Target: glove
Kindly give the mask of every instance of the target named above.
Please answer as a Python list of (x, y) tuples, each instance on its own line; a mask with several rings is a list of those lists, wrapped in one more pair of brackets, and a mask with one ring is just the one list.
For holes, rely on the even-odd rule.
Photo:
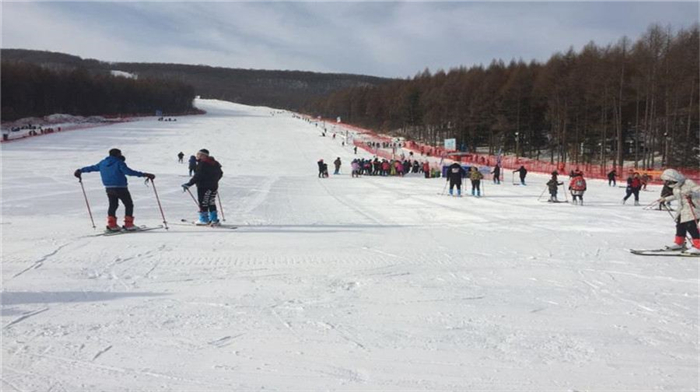
[(183, 189), (183, 192), (187, 191), (191, 185), (190, 185), (186, 183), (181, 185)]
[(74, 172), (74, 176), (78, 178), (81, 178), (81, 171), (82, 170), (78, 169)]
[(155, 177), (155, 175), (150, 173), (144, 173), (144, 177), (146, 177), (151, 180), (153, 180)]

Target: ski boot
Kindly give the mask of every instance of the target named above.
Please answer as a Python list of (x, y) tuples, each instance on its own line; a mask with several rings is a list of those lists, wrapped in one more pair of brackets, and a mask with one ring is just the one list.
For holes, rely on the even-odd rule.
[(121, 231), (121, 229), (117, 224), (117, 218), (113, 216), (108, 216), (106, 230), (104, 231), (111, 232), (116, 232)]
[(700, 239), (694, 239), (693, 238), (692, 243), (693, 246), (685, 251), (685, 253), (697, 255), (700, 255)]
[(461, 193), (461, 189), (459, 187), (457, 190), (457, 197), (462, 197)]
[(221, 225), (220, 224), (220, 222), (218, 218), (218, 214), (217, 211), (209, 211), (209, 221), (210, 225), (215, 226)]
[(201, 211), (199, 214), (199, 219), (197, 223), (195, 224), (200, 225), (207, 225), (210, 223), (209, 219), (209, 215), (207, 211)]
[(668, 250), (676, 250), (681, 251), (685, 249), (685, 239), (684, 237), (676, 236), (673, 244), (671, 245), (666, 246), (667, 251)]
[(127, 231), (134, 231), (138, 229), (138, 227), (134, 225), (134, 220), (133, 216), (125, 216), (124, 221), (123, 229)]

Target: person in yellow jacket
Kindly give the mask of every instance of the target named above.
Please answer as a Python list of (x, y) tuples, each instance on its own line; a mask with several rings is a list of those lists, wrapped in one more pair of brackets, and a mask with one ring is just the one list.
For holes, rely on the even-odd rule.
[(472, 187), (471, 192), (472, 196), (481, 197), (481, 193), (480, 184), (482, 178), (483, 180), (483, 175), (476, 166), (471, 166), (469, 176), (471, 181)]

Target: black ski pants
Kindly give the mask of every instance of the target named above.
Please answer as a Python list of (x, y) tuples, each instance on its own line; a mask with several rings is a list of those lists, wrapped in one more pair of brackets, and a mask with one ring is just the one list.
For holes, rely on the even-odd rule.
[(116, 217), (116, 211), (119, 205), (119, 200), (121, 200), (124, 205), (125, 209), (125, 216), (133, 216), (133, 202), (128, 188), (124, 187), (120, 187), (118, 188), (106, 188), (106, 192), (109, 200), (108, 216)]
[(199, 207), (200, 205), (200, 212), (217, 211), (216, 204), (216, 199), (218, 188), (197, 187)]
[(626, 191), (626, 195), (624, 198), (625, 202), (633, 193), (634, 195), (635, 201), (639, 202), (639, 195), (640, 189), (631, 188), (627, 188)]
[(700, 233), (698, 230), (698, 221), (691, 221), (693, 220), (681, 223), (677, 223), (676, 228), (676, 236), (681, 237), (685, 237), (688, 232), (693, 239), (700, 239)]

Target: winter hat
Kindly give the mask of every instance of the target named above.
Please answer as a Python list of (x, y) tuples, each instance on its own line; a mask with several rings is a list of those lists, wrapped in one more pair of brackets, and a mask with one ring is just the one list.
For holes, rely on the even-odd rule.
[(661, 174), (660, 178), (665, 181), (673, 182), (676, 184), (672, 185), (669, 186), (673, 187), (680, 185), (678, 184), (683, 184), (685, 181), (685, 177), (680, 173), (674, 169), (667, 169)]
[(197, 152), (199, 153), (203, 155), (204, 155), (208, 156), (209, 154), (209, 150), (205, 149), (201, 149)]
[(118, 148), (114, 148), (110, 150), (109, 151), (109, 156), (115, 157), (119, 157), (122, 155), (121, 150), (117, 149)]

